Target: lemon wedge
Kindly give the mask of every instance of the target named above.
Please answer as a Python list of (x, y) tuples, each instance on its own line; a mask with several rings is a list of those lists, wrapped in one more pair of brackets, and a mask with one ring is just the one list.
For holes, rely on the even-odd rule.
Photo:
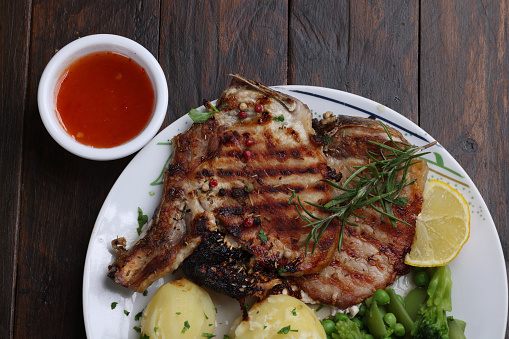
[(409, 265), (423, 267), (433, 267), (445, 265), (449, 263), (457, 256), (461, 249), (468, 239), (470, 234), (470, 216), (469, 205), (462, 195), (456, 190), (446, 183), (438, 180), (430, 180), (426, 185), (423, 194), (423, 204), (421, 212), (418, 216), (416, 222), (416, 232), (411, 250), (405, 257), (405, 263)]

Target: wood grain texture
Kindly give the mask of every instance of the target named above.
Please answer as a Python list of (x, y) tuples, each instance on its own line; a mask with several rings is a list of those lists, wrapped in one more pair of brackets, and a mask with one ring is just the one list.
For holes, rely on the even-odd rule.
[(507, 20), (509, 7), (507, 1), (495, 2), (461, 1), (442, 1), (440, 2), (423, 2), (421, 12), (421, 86), (421, 126), (439, 141), (463, 167), (473, 180), (488, 205), (498, 229), (506, 258), (509, 254), (509, 230), (507, 226), (508, 214), (507, 207), (509, 199), (509, 181), (505, 172), (509, 164), (508, 156), (509, 152), (508, 90), (509, 64), (507, 39), (508, 31)]
[(0, 338), (85, 338), (82, 310), (82, 277), (89, 237), (100, 209), (112, 185), (132, 157), (108, 162), (95, 162), (76, 157), (57, 145), (43, 127), (37, 107), (37, 87), (44, 67), (56, 51), (77, 38), (96, 33), (112, 33), (128, 37), (140, 43), (158, 58), (168, 80), (169, 104), (165, 127), (207, 99), (216, 99), (228, 83), (227, 73), (235, 72), (269, 85), (306, 84), (337, 88), (375, 100), (397, 111), (419, 124), (451, 152), (475, 182), (488, 206), (498, 229), (505, 257), (509, 259), (509, 176), (505, 175), (509, 162), (509, 1), (441, 0), (431, 1), (322, 0), (318, 1), (296, 0), (191, 0), (187, 1), (167, 0), (128, 1), (40, 0), (16, 1), (0, 0), (0, 121), (4, 129), (0, 136), (0, 217), (4, 224), (0, 241), (0, 281), (4, 287), (0, 293)]
[(23, 137), (24, 115), (26, 107), (27, 74), (28, 66), (28, 49), (30, 22), (30, 2), (16, 3), (9, 1), (0, 1), (0, 65), (0, 123), (3, 128), (0, 134), (0, 168), (0, 219), (3, 225), (0, 240), (0, 283), (3, 287), (0, 291), (0, 338), (12, 336), (14, 315), (15, 300), (14, 295), (15, 289), (19, 217), (20, 208), (22, 155), (23, 149)]
[(290, 14), (290, 27), (289, 82), (296, 84), (309, 84), (334, 88), (360, 95), (376, 101), (395, 110), (415, 122), (418, 122), (418, 49), (419, 5), (418, 1), (393, 2), (389, 1), (321, 1), (319, 7), (313, 2), (302, 0), (291, 1)]
[(34, 3), (31, 41), (28, 95), (28, 110), (24, 119), (25, 126), (22, 180), (23, 186), (20, 219), (20, 233), (14, 338), (50, 337), (55, 338), (85, 338), (82, 311), (82, 289), (83, 269), (89, 238), (100, 208), (113, 183), (131, 158), (108, 162), (96, 162), (79, 158), (69, 153), (56, 144), (44, 128), (38, 114), (36, 98), (38, 82), (44, 68), (56, 50), (78, 37), (95, 33), (114, 33), (132, 38), (144, 45), (153, 53), (157, 52), (159, 37), (159, 1), (135, 2), (118, 1), (62, 2), (45, 1)]
[(169, 124), (186, 113), (192, 108), (201, 105), (204, 99), (211, 100), (218, 98), (229, 82), (227, 74), (234, 72), (269, 85), (286, 84), (288, 15), (288, 6), (286, 1), (218, 1), (212, 0), (211, 1), (165, 1), (162, 6), (161, 43), (160, 53), (162, 66), (168, 80), (169, 94), (169, 110), (165, 123)]

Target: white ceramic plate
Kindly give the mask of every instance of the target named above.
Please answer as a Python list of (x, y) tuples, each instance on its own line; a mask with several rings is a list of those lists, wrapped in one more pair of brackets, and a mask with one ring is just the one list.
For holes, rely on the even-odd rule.
[[(166, 128), (139, 152), (123, 172), (111, 190), (100, 212), (91, 236), (84, 269), (83, 296), (84, 320), (88, 338), (124, 338), (137, 339), (140, 335), (132, 328), (141, 324), (135, 320), (135, 315), (142, 311), (159, 286), (178, 277), (178, 273), (159, 280), (150, 287), (146, 296), (116, 285), (106, 276), (108, 265), (112, 263), (115, 255), (110, 242), (118, 236), (125, 236), (129, 248), (137, 239), (137, 224), (138, 206), (150, 217), (159, 202), (162, 188), (159, 178), (173, 148), (168, 144), (172, 137), (185, 131), (193, 122), (185, 115)], [(461, 167), (444, 148), (439, 145), (429, 149), (432, 153), (426, 156), (430, 169), (429, 178), (442, 180), (454, 187), (468, 200), (471, 212), (471, 237), (458, 256), (450, 265), (452, 271), (453, 287), (452, 299), (454, 316), (467, 322), (466, 338), (504, 338), (508, 309), (507, 277), (501, 244), (494, 224), (486, 205), (472, 181)], [(282, 86), (273, 88), (298, 98), (309, 106), (316, 118), (329, 111), (339, 114), (376, 118), (400, 130), (409, 141), (416, 145), (424, 145), (434, 139), (412, 122), (394, 111), (373, 101), (351, 94), (331, 89), (307, 86)], [(227, 332), (231, 323), (241, 311), (235, 300), (210, 292), (218, 310), (216, 334), (219, 339)], [(402, 294), (408, 286), (408, 280), (402, 279), (397, 286)], [(115, 309), (110, 308), (113, 301), (118, 303)]]

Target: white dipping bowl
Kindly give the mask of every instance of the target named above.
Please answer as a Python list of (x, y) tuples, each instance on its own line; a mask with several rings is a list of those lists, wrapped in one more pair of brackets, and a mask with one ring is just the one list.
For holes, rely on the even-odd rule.
[[(106, 34), (99, 34), (84, 37), (70, 43), (56, 53), (46, 67), (41, 77), (38, 89), (38, 105), (41, 118), (46, 129), (56, 142), (71, 153), (87, 159), (98, 160), (113, 160), (127, 156), (139, 150), (149, 142), (156, 134), (161, 126), (166, 114), (168, 102), (168, 89), (165, 76), (158, 62), (150, 52), (142, 46), (134, 41), (121, 36)], [(90, 53), (108, 51), (121, 54), (132, 59), (144, 68), (151, 81), (154, 91), (154, 106), (152, 115), (146, 127), (134, 138), (119, 146), (108, 148), (97, 148), (81, 144), (65, 131), (58, 119), (56, 112), (56, 96), (55, 89), (62, 75), (71, 64), (78, 59)]]

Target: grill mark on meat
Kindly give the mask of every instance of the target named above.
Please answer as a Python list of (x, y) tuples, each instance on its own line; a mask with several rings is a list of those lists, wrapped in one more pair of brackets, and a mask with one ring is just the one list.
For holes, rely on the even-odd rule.
[(286, 133), (289, 135), (293, 138), (296, 143), (300, 143), (300, 141), (301, 141), (298, 133), (293, 129), (288, 129), (287, 128)]
[[(261, 159), (266, 160), (275, 159), (281, 162), (285, 162), (287, 157), (291, 156), (292, 158), (300, 160), (307, 160), (300, 155), (302, 151), (306, 156), (306, 149), (303, 147), (282, 149), (279, 147), (277, 151), (265, 150), (256, 150), (256, 146), (251, 148), (253, 155), (252, 160)], [(233, 148), (227, 149), (222, 153), (217, 155), (223, 157), (229, 157), (238, 158), (242, 156), (243, 149), (237, 148)]]
[(262, 213), (262, 211), (266, 213), (273, 214), (278, 214), (282, 211), (289, 209), (293, 209), (294, 207), (286, 202), (271, 201), (270, 203), (263, 203), (256, 205), (251, 205), (243, 207), (235, 206), (223, 206), (216, 209), (214, 211), (218, 215), (226, 217), (230, 216), (234, 216), (245, 215), (253, 213)]
[[(263, 112), (261, 116), (262, 117), (259, 117), (257, 121), (259, 125), (266, 125), (272, 122), (272, 119), (268, 112)], [(266, 146), (270, 147), (269, 145)], [(275, 145), (272, 146), (275, 147)], [(263, 107), (263, 104), (262, 105)]]
[(265, 138), (265, 143), (266, 149), (270, 150), (276, 148), (276, 143), (275, 143), (273, 134), (269, 131), (265, 131), (263, 134)]
[(225, 216), (240, 215), (244, 215), (245, 213), (244, 208), (235, 206), (237, 207), (222, 207), (215, 210), (215, 211), (218, 215)]
[(289, 176), (295, 174), (313, 174), (321, 172), (321, 166), (313, 166), (315, 167), (301, 168), (297, 167), (291, 168), (260, 168), (252, 169), (246, 168), (241, 171), (237, 171), (229, 169), (218, 169), (216, 173), (219, 177), (223, 178), (236, 177), (250, 178), (257, 177), (264, 178), (268, 177)]

